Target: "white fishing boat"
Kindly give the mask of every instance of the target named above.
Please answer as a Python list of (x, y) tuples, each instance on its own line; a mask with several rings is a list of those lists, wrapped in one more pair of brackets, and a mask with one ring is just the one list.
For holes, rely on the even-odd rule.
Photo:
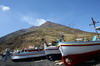
[(81, 61), (83, 61), (90, 58), (97, 56), (95, 55), (100, 55), (100, 41), (82, 41), (84, 42), (80, 41), (82, 42), (61, 42), (57, 43), (60, 45), (58, 45), (62, 55), (62, 59), (65, 64), (67, 65), (71, 65)]
[[(56, 46), (55, 45), (56, 44), (58, 43), (54, 41), (50, 42), (52, 43), (46, 43), (48, 42), (44, 39), (46, 38), (42, 38), (42, 42), (44, 42), (44, 48), (46, 56), (47, 59), (52, 61), (56, 60), (61, 59), (61, 53), (58, 47)], [(54, 46), (52, 45), (54, 44)]]
[[(65, 64), (67, 66), (73, 66), (75, 64), (79, 63), (83, 61), (89, 60), (93, 58), (100, 57), (100, 39), (98, 37), (100, 36), (96, 35), (98, 36), (94, 36), (92, 41), (80, 41), (66, 42), (59, 42), (58, 45), (59, 49), (61, 52), (62, 56), (62, 60)], [(93, 19), (92, 18), (93, 22), (94, 28), (95, 26), (96, 21), (95, 23)], [(96, 28), (99, 29), (100, 29), (100, 28)]]
[(24, 50), (18, 52), (12, 53), (11, 58), (13, 60), (24, 59), (33, 58), (42, 57), (46, 56), (45, 53), (44, 49), (28, 49), (30, 50), (26, 50), (22, 51)]
[(56, 46), (46, 46), (45, 44), (44, 48), (46, 56), (48, 60), (56, 60), (61, 59), (61, 53), (58, 47)]

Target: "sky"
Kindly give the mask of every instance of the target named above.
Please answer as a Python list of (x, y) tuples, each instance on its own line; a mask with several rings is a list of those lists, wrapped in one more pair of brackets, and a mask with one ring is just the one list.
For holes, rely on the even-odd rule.
[[(93, 26), (90, 26), (88, 25), (92, 23), (91, 18), (92, 17), (93, 17), (95, 21), (100, 21), (100, 0), (0, 0), (0, 37), (4, 36), (8, 34), (16, 31), (22, 29), (26, 29), (33, 26), (38, 26), (46, 22), (47, 21), (51, 21), (55, 23), (61, 24), (67, 26), (69, 26), (73, 28), (78, 29), (85, 31), (91, 32), (95, 32), (95, 29), (94, 31)], [(98, 22), (97, 26), (99, 26), (100, 25)]]

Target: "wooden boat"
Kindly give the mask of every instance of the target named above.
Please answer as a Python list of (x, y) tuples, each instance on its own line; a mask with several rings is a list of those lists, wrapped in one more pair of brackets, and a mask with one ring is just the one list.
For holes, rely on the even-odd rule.
[(46, 46), (45, 44), (44, 48), (46, 56), (47, 59), (50, 60), (57, 60), (61, 59), (61, 53), (58, 47), (56, 46)]
[(11, 58), (13, 60), (26, 59), (30, 59), (39, 57), (43, 57), (46, 56), (45, 53), (44, 49), (30, 49), (28, 50), (23, 50), (18, 52), (12, 53)]
[(81, 42), (61, 42), (57, 43), (60, 45), (58, 45), (62, 55), (62, 60), (65, 64), (69, 66), (73, 66), (73, 64), (79, 63), (79, 62), (87, 60), (95, 57), (99, 55), (100, 55), (100, 41), (85, 41)]
[(58, 47), (56, 46), (52, 46), (53, 43), (56, 44), (58, 43), (54, 41), (53, 40), (50, 44), (50, 46), (45, 39), (46, 38), (42, 38), (42, 42), (44, 42), (44, 48), (46, 56), (47, 59), (52, 61), (56, 60), (61, 59), (61, 53)]
[[(93, 40), (89, 41), (80, 41), (66, 42), (59, 42), (58, 45), (59, 49), (61, 52), (62, 56), (62, 60), (65, 64), (67, 66), (72, 66), (83, 61), (90, 60), (97, 57), (100, 57), (100, 39), (97, 37), (99, 37), (98, 33), (96, 37), (95, 35), (93, 38)], [(100, 29), (100, 28), (97, 28), (95, 26), (96, 21), (95, 23), (92, 17), (92, 19), (94, 27), (96, 30), (97, 33), (97, 29)]]

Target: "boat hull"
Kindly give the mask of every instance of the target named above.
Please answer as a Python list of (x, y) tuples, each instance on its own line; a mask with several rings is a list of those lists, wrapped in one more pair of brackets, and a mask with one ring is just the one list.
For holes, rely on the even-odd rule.
[(19, 53), (14, 53), (11, 55), (11, 59), (14, 60), (26, 59), (30, 58), (31, 60), (31, 58), (42, 57), (46, 56), (45, 51), (34, 51), (32, 52)]
[(100, 55), (100, 42), (99, 41), (95, 42), (97, 41), (92, 42), (94, 41), (90, 42), (70, 42), (72, 43), (68, 42), (59, 42), (59, 45), (58, 45), (62, 55), (62, 61), (67, 65), (72, 66), (70, 65), (74, 66), (73, 65), (81, 62), (87, 60), (91, 59), (97, 56), (98, 55)]
[(47, 59), (52, 61), (53, 60), (57, 60), (61, 59), (61, 53), (58, 47), (54, 46), (52, 47), (45, 47), (46, 59), (47, 57)]

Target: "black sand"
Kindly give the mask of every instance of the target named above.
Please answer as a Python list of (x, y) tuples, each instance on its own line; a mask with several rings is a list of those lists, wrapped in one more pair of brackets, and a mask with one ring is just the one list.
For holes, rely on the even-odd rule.
[[(2, 61), (0, 57), (0, 66), (66, 66), (64, 65), (55, 65), (57, 64), (53, 61), (49, 61), (45, 59), (44, 60), (30, 61), (26, 61), (14, 62), (10, 59), (9, 59), (5, 62)], [(84, 62), (80, 64), (74, 65), (77, 66), (100, 66), (100, 61), (87, 61), (89, 62)]]

